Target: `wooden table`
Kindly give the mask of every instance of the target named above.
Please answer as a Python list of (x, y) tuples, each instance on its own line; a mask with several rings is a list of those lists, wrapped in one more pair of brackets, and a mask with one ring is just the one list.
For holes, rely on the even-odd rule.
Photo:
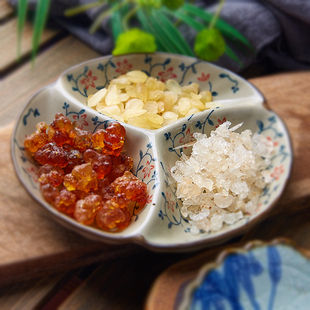
[[(12, 130), (17, 116), (29, 98), (35, 91), (52, 82), (66, 69), (81, 62), (100, 55), (61, 29), (44, 31), (34, 71), (30, 59), (31, 25), (27, 24), (24, 36), (21, 63), (16, 63), (16, 19), (11, 8), (7, 5), (5, 0), (0, 0), (0, 92), (1, 96), (0, 135), (0, 309), (110, 309), (139, 309), (143, 307), (148, 293), (158, 275), (176, 262), (184, 272), (177, 278), (169, 277), (171, 286), (167, 286), (166, 297), (174, 296), (181, 278), (186, 279), (194, 274), (199, 265), (214, 258), (226, 245), (194, 253), (178, 254), (164, 254), (152, 253), (136, 245), (112, 246), (87, 240), (53, 222), (45, 212), (26, 192), (16, 177), (10, 157), (10, 142)], [(310, 248), (310, 213), (308, 209), (310, 202), (310, 134), (309, 110), (310, 98), (310, 72), (294, 72), (256, 78), (249, 80), (264, 93), (271, 108), (285, 120), (292, 137), (295, 155), (295, 161), (291, 181), (283, 197), (269, 218), (244, 235), (231, 241), (228, 246), (236, 244), (241, 245), (252, 239), (261, 239), (268, 240), (281, 236), (289, 237), (301, 246)], [(154, 309), (171, 309), (172, 305), (166, 302), (162, 308), (158, 299), (162, 291), (148, 306)], [(196, 265), (184, 263), (187, 258)]]

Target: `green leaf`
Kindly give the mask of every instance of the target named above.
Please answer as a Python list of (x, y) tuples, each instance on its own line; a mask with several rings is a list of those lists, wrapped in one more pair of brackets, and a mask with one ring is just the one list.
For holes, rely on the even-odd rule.
[(97, 16), (91, 26), (89, 31), (91, 34), (95, 33), (100, 26), (101, 23), (104, 18), (110, 15), (114, 12), (118, 10), (129, 2), (129, 0), (125, 0), (124, 2), (120, 2), (116, 3), (110, 9), (106, 10), (105, 10)]
[(111, 15), (110, 23), (111, 23), (113, 37), (114, 41), (116, 41), (119, 35), (123, 32), (121, 20), (122, 20), (122, 18), (120, 10), (115, 10)]
[(163, 11), (168, 14), (178, 18), (187, 24), (198, 32), (202, 31), (206, 27), (191, 17), (186, 14), (185, 14), (179, 10), (175, 11), (171, 11), (164, 8), (162, 8)]
[(225, 54), (226, 54), (231, 58), (237, 62), (241, 67), (244, 67), (242, 63), (239, 59), (237, 55), (234, 52), (228, 45), (227, 43), (225, 49)]
[[(251, 47), (251, 45), (247, 39), (247, 38), (242, 35), (239, 31), (224, 21), (220, 19), (217, 19), (215, 26), (217, 28), (225, 35), (229, 38), (232, 39), (237, 39), (249, 47)], [(191, 13), (205, 21), (209, 22), (212, 20), (213, 16), (212, 14), (201, 9), (193, 5), (188, 4), (184, 4), (184, 5), (181, 10), (185, 10), (189, 13)]]
[(137, 16), (144, 30), (154, 35), (156, 39), (156, 44), (159, 50), (167, 52), (169, 51), (169, 47), (167, 47), (164, 41), (160, 38), (159, 38), (157, 33), (154, 28), (146, 17), (145, 10), (139, 9), (137, 12)]
[(82, 5), (80, 5), (76, 7), (71, 8), (64, 11), (64, 16), (69, 17), (82, 13), (92, 8), (103, 5), (104, 1), (95, 1), (97, 2), (93, 2)]
[(177, 54), (182, 53), (182, 49), (176, 44), (171, 40), (171, 35), (168, 30), (163, 27), (162, 26), (154, 15), (153, 12), (149, 17), (149, 21), (152, 25), (157, 33), (156, 38), (160, 38), (163, 42), (164, 41), (168, 48), (168, 52), (176, 53)]
[(180, 49), (180, 53), (184, 55), (195, 56), (188, 44), (178, 30), (164, 15), (159, 12), (154, 10), (153, 14), (156, 20), (161, 24), (162, 28), (166, 31), (167, 35), (171, 41), (172, 44), (176, 46)]
[(175, 10), (179, 8), (183, 5), (184, 5), (184, 0), (162, 0), (162, 5), (165, 6), (171, 10)]
[(19, 62), (21, 55), (21, 51), (22, 35), (26, 18), (27, 6), (27, 0), (19, 0), (18, 3), (18, 8), (17, 29), (17, 58)]
[(47, 19), (50, 2), (50, 0), (38, 0), (35, 16), (34, 27), (32, 39), (32, 53), (33, 63), (35, 58), (39, 45), (39, 44), (45, 25)]

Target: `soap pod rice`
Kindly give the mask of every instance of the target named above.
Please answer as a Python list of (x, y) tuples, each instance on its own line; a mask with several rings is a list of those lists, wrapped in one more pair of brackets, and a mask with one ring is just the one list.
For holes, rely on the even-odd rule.
[(152, 77), (148, 77), (144, 72), (137, 70), (133, 70), (112, 80), (107, 88), (102, 89), (93, 95), (88, 96), (87, 105), (99, 112), (117, 120), (139, 127), (149, 129), (158, 129), (162, 127), (175, 122), (180, 118), (190, 116), (204, 110), (216, 106), (220, 106), (212, 101), (212, 96), (210, 91), (203, 91), (199, 93), (199, 86), (196, 82), (182, 87), (176, 80), (170, 79), (164, 83)]

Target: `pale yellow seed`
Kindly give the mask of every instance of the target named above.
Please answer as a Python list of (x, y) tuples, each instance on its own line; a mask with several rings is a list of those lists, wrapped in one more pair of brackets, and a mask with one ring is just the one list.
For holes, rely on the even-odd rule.
[(156, 90), (157, 88), (157, 80), (155, 78), (151, 77), (150, 77), (146, 80), (145, 84), (147, 88), (149, 91)]
[(129, 96), (129, 97), (134, 98), (138, 97), (137, 96), (136, 90), (136, 86), (134, 85), (129, 85), (131, 86), (127, 86), (125, 89), (125, 90)]
[(163, 126), (173, 123), (178, 120), (178, 114), (174, 113), (170, 111), (166, 111), (168, 112), (164, 112), (162, 116), (163, 118), (163, 124), (162, 124)]
[(189, 110), (188, 113), (184, 116), (188, 117), (192, 115), (200, 112), (200, 110), (196, 108), (193, 108)]
[(161, 81), (157, 81), (156, 84), (156, 89), (159, 90), (160, 90), (164, 91), (166, 89), (166, 85), (162, 82)]
[(152, 127), (146, 119), (141, 116), (137, 116), (139, 117), (133, 117), (128, 119), (127, 122), (128, 124), (142, 128), (148, 129), (152, 129)]
[(93, 95), (89, 96), (88, 99), (87, 103), (89, 107), (93, 107), (97, 105), (99, 102), (104, 100), (107, 94), (107, 90), (108, 89), (104, 88), (102, 89)]
[(105, 102), (105, 100), (101, 100), (103, 101), (98, 102), (96, 106), (97, 111), (99, 108), (103, 108), (107, 106)]
[(110, 83), (111, 85), (115, 85), (119, 88), (117, 89), (125, 89), (125, 87), (131, 85), (131, 83), (126, 76), (121, 76), (117, 78), (112, 80)]
[(171, 79), (170, 79), (166, 81), (166, 88), (170, 91), (174, 92), (179, 95), (182, 93), (180, 84), (175, 80)]
[(193, 99), (201, 100), (200, 99), (202, 98), (201, 94), (198, 94), (190, 93), (190, 97)]
[(144, 109), (148, 111), (148, 112), (157, 113), (158, 113), (158, 105), (156, 101), (148, 101), (144, 104), (143, 109)]
[(184, 117), (179, 113), (179, 109), (178, 105), (174, 105), (171, 110), (171, 112), (172, 112), (178, 115), (178, 117)]
[(112, 115), (111, 117), (116, 120), (121, 122), (125, 122), (124, 118), (122, 116), (116, 115)]
[(146, 102), (148, 99), (148, 92), (147, 88), (144, 83), (140, 83), (142, 82), (138, 83), (137, 82), (136, 89), (137, 97), (143, 101), (144, 102)]
[(160, 101), (157, 101), (158, 109), (158, 113), (160, 113), (164, 112), (165, 108), (164, 106), (164, 102)]
[(203, 96), (201, 97), (201, 101), (204, 103), (212, 101), (212, 95), (210, 91), (203, 91), (199, 93), (201, 94), (199, 95)]
[(177, 101), (178, 99), (178, 95), (173, 92), (169, 91), (165, 91), (164, 94), (163, 98), (161, 99), (164, 103), (164, 110), (167, 111), (171, 111), (171, 110), (173, 106)]
[(148, 100), (152, 101), (156, 101), (161, 100), (164, 95), (164, 92), (159, 90), (155, 90), (153, 91), (149, 91), (148, 94)]
[(119, 96), (116, 85), (110, 85), (110, 90), (107, 94), (105, 100), (105, 102), (107, 106), (116, 105), (119, 103), (120, 103)]
[(147, 79), (148, 78), (147, 74), (141, 71), (137, 70), (135, 70), (127, 72), (126, 76), (130, 82), (135, 83), (140, 83), (138, 82), (144, 83)]
[(182, 98), (187, 98), (192, 99), (191, 95), (189, 93), (181, 92), (183, 93), (179, 96)]
[(163, 117), (155, 113), (150, 112), (146, 112), (144, 116), (148, 119), (147, 120), (157, 125), (161, 125), (163, 122)]
[(130, 109), (142, 109), (144, 104), (142, 100), (138, 99), (132, 99), (128, 101), (125, 104), (125, 110)]
[(191, 84), (181, 87), (182, 92), (188, 93), (189, 94), (191, 93), (198, 94), (199, 88), (199, 84), (195, 83), (191, 83)]
[(190, 100), (191, 104), (191, 108), (196, 108), (200, 110), (205, 110), (205, 106), (200, 100), (194, 99), (192, 99)]
[(118, 106), (120, 110), (120, 113), (123, 113), (125, 109), (125, 107), (124, 103), (120, 103), (116, 106)]
[(120, 103), (121, 102), (125, 102), (130, 98), (128, 94), (129, 93), (123, 93), (119, 94)]
[(191, 107), (191, 103), (190, 99), (186, 98), (180, 98), (178, 102), (178, 109), (180, 114), (182, 115), (186, 115), (190, 109)]
[(129, 119), (130, 118), (134, 117), (139, 116), (147, 112), (147, 111), (143, 109), (139, 109), (134, 108), (130, 109), (126, 109), (123, 114), (122, 117), (123, 117), (125, 121)]
[(99, 112), (109, 116), (114, 115), (120, 115), (121, 110), (120, 109), (118, 106), (109, 106), (102, 108), (98, 110)]

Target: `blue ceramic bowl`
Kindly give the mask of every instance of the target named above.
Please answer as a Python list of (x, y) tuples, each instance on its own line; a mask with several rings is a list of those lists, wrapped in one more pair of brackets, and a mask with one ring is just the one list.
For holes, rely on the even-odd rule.
[(297, 248), (292, 242), (283, 239), (279, 239), (269, 243), (265, 243), (258, 241), (251, 242), (245, 248), (239, 249), (229, 249), (220, 255), (217, 261), (203, 266), (195, 279), (188, 284), (184, 292), (183, 299), (178, 309), (180, 310), (191, 309), (214, 309), (218, 310), (243, 309), (262, 309), (270, 310), (274, 309), (278, 310), (283, 309), (308, 309), (310, 302), (310, 266), (309, 253)]

